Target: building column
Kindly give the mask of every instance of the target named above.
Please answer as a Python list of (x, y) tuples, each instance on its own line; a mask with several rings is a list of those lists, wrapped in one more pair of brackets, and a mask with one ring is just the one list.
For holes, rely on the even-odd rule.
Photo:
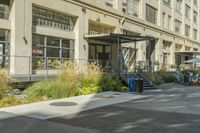
[(87, 40), (84, 39), (84, 35), (87, 35), (88, 33), (88, 29), (89, 23), (87, 15), (87, 9), (85, 8), (79, 7), (83, 9), (80, 10), (80, 15), (75, 26), (75, 59), (79, 65), (80, 70), (83, 70), (85, 65), (87, 65), (88, 61), (89, 44), (88, 44)]
[(26, 0), (13, 0), (12, 2), (12, 6), (10, 15), (11, 23), (11, 39), (10, 56), (11, 54), (10, 63), (10, 74), (16, 74), (14, 75), (21, 74), (31, 74), (31, 69), (32, 71), (31, 65), (32, 67), (31, 62), (32, 62), (30, 57), (32, 56), (32, 4), (30, 1)]

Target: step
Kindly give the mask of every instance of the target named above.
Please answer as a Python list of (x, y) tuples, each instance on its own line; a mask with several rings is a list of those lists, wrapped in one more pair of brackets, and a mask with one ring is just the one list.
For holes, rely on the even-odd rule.
[(144, 90), (150, 90), (157, 89), (157, 88), (153, 86), (151, 87), (143, 87)]

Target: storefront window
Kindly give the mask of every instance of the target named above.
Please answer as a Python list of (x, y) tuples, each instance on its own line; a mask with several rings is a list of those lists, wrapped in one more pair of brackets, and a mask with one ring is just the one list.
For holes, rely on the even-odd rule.
[(8, 30), (4, 30), (0, 29), (0, 65), (1, 69), (3, 66), (3, 68), (8, 67), (8, 62), (9, 48), (9, 32)]
[(50, 69), (56, 68), (59, 64), (60, 63), (65, 60), (72, 59), (74, 58), (74, 40), (65, 39), (61, 38), (46, 36), (38, 35), (34, 34), (33, 37), (33, 47), (32, 51), (33, 59), (33, 69), (46, 69), (47, 67)]

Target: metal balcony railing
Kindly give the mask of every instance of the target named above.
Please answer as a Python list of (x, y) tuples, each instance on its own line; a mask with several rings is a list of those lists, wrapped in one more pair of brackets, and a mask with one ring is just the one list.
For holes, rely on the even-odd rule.
[(36, 26), (46, 27), (51, 28), (57, 29), (65, 31), (73, 31), (74, 27), (74, 26), (69, 25), (56, 22), (48, 21), (49, 20), (36, 19), (38, 20), (34, 20), (33, 24)]

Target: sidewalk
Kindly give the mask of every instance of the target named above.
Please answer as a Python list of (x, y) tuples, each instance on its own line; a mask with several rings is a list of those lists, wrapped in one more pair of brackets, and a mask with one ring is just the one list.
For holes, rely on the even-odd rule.
[(0, 111), (6, 112), (9, 113), (16, 115), (24, 116), (43, 120), (57, 117), (65, 115), (73, 114), (75, 115), (83, 111), (101, 107), (125, 102), (146, 97), (148, 97), (147, 96), (136, 94), (127, 93), (109, 92), (102, 92), (104, 93), (79, 96), (68, 98), (55, 100), (51, 100), (37, 103), (23, 105), (5, 108), (0, 109)]

